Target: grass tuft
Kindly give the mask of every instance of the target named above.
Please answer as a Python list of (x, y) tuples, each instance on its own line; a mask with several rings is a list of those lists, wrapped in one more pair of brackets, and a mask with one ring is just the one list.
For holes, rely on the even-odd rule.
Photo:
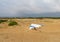
[(9, 20), (0, 20), (0, 23), (7, 22)]
[(15, 21), (10, 21), (8, 25), (11, 26), (12, 26), (19, 24)]

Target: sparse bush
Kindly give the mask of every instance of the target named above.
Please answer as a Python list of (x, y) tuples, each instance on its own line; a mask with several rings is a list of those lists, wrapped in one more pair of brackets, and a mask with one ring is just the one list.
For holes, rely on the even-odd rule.
[(18, 23), (14, 21), (10, 21), (8, 25), (11, 26), (17, 25)]
[(0, 20), (0, 23), (7, 22), (9, 20)]

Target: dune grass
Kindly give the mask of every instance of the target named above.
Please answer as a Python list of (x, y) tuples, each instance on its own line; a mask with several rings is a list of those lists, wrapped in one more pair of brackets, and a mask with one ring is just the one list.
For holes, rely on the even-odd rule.
[(0, 20), (0, 23), (7, 22), (9, 20)]
[(9, 21), (8, 26), (13, 26), (19, 24), (15, 21)]

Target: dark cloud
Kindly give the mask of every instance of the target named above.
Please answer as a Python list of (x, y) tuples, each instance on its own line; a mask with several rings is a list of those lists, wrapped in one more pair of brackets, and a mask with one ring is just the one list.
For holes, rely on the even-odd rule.
[[(60, 0), (0, 0), (0, 17), (3, 16), (9, 16), (7, 17), (11, 16), (36, 16), (41, 15), (41, 13), (55, 12), (60, 12)], [(34, 15), (34, 14), (35, 14), (36, 15)], [(42, 13), (42, 15), (43, 15), (43, 14)], [(49, 14), (48, 13), (48, 15), (49, 15)]]

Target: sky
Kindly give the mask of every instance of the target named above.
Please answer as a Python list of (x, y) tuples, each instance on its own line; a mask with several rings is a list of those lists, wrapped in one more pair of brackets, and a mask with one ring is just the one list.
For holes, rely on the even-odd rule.
[[(22, 16), (26, 14), (29, 14), (29, 15), (32, 14), (32, 15), (37, 14), (45, 13), (52, 12), (60, 12), (60, 0), (0, 0), (0, 17), (3, 16), (8, 16), (6, 17), (13, 16), (20, 16), (18, 15)], [(27, 15), (26, 15), (26, 16), (27, 16)]]

